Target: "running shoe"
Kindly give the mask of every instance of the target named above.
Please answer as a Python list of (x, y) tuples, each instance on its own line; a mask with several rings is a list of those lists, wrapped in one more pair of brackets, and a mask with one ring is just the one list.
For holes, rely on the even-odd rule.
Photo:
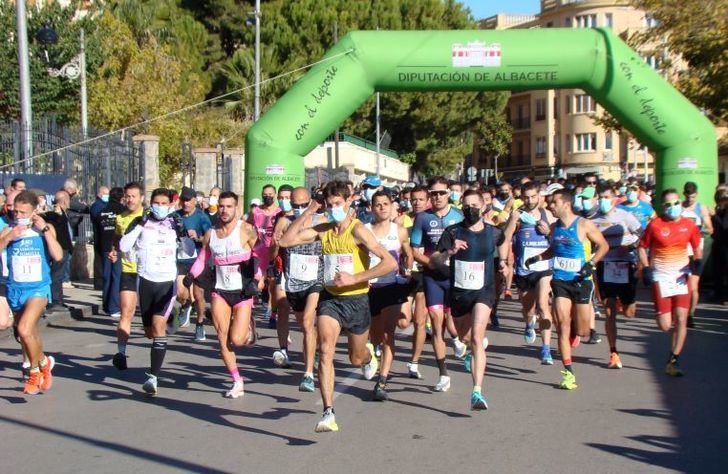
[(377, 358), (381, 358), (382, 352), (382, 345), (380, 342), (375, 348), (375, 354)]
[(580, 336), (573, 334), (569, 336), (570, 345), (573, 349), (574, 348), (578, 347), (581, 341), (581, 340)]
[(541, 364), (544, 365), (553, 365), (553, 360), (551, 354), (550, 347), (548, 346), (542, 346), (540, 354)]
[(441, 375), (439, 378), (438, 383), (433, 387), (433, 391), (438, 392), (445, 392), (449, 390), (450, 388), (450, 378), (449, 376)]
[(590, 330), (590, 334), (589, 338), (586, 342), (586, 343), (591, 344), (597, 344), (601, 342), (602, 340), (598, 333), (594, 330)]
[(314, 359), (314, 370), (318, 371), (320, 358), (318, 350), (315, 352)]
[(230, 390), (225, 393), (225, 397), (235, 399), (240, 397), (244, 395), (244, 382), (241, 380), (234, 382)]
[(500, 324), (498, 315), (492, 314), (490, 320), (490, 324), (492, 328), (499, 328)]
[(46, 358), (47, 361), (45, 366), (41, 368), (42, 377), (41, 390), (45, 392), (45, 391), (49, 390), (52, 386), (53, 379), (52, 375), (52, 371), (55, 365), (55, 360), (53, 356), (47, 355)]
[(205, 331), (204, 326), (203, 324), (197, 324), (195, 330), (195, 341), (198, 342), (202, 342), (206, 340), (206, 335)]
[(407, 365), (408, 374), (409, 378), (414, 379), (422, 379), (422, 375), (419, 371), (417, 363), (408, 362)]
[(607, 368), (614, 369), (619, 369), (623, 368), (621, 360), (617, 352), (612, 352), (610, 355), (609, 361), (607, 367)]
[(366, 380), (371, 380), (375, 376), (378, 369), (379, 365), (375, 352), (373, 345), (367, 342), (366, 347), (369, 351), (371, 355), (371, 359), (369, 363), (362, 365), (362, 371), (363, 375)]
[(466, 355), (467, 351), (467, 345), (463, 343), (457, 338), (452, 339), (454, 351), (455, 356), (459, 359), (461, 359)]
[(695, 326), (694, 317), (691, 315), (689, 315), (687, 319), (687, 327), (690, 328), (695, 328)]
[(271, 329), (276, 329), (277, 325), (277, 315), (274, 311), (269, 313), (268, 324), (268, 328)]
[(276, 367), (281, 368), (290, 368), (291, 366), (289, 358), (286, 352), (280, 350), (276, 350), (273, 354), (273, 362)]
[(673, 360), (673, 361), (668, 362), (665, 369), (665, 373), (668, 375), (676, 377), (682, 376), (685, 374), (684, 373), (681, 368), (680, 368), (677, 360)]
[(176, 323), (177, 327), (182, 328), (188, 327), (190, 323), (190, 316), (192, 309), (191, 303), (187, 303), (181, 307), (177, 315), (177, 321)]
[(472, 353), (468, 353), (463, 359), (464, 369), (466, 373), (471, 373), (472, 365)]
[(573, 373), (567, 370), (561, 370), (562, 379), (559, 385), (559, 388), (567, 390), (572, 390), (578, 387), (577, 386), (575, 376)]
[(487, 401), (483, 396), (481, 392), (472, 391), (471, 396), (471, 410), (477, 411), (486, 410), (488, 409)]
[(340, 430), (336, 422), (334, 412), (332, 408), (329, 408), (324, 411), (321, 419), (318, 423), (315, 428), (315, 432), (336, 432)]
[(35, 395), (41, 393), (42, 378), (43, 376), (40, 370), (30, 371), (28, 379), (24, 385), (23, 393), (30, 395)]
[(115, 320), (119, 320), (121, 316), (121, 313), (119, 312), (114, 312), (116, 313), (111, 313), (110, 317)]
[(119, 370), (126, 370), (127, 368), (127, 357), (126, 355), (119, 352), (113, 356), (112, 362), (113, 366)]
[(386, 384), (378, 381), (375, 385), (373, 392), (373, 401), (385, 401), (389, 400), (388, 394), (386, 390)]
[(299, 385), (299, 391), (304, 392), (315, 392), (315, 387), (314, 378), (309, 375), (304, 375)]
[(256, 326), (255, 319), (251, 314), (250, 322), (248, 340), (246, 344), (245, 345), (246, 347), (250, 347), (254, 346), (257, 341), (258, 337), (257, 331), (256, 330)]
[(504, 298), (508, 299), (512, 299), (512, 291), (510, 289), (506, 289), (504, 293)]
[(535, 324), (536, 322), (536, 316), (534, 315), (527, 324), (524, 330), (524, 339), (527, 344), (531, 344), (535, 342), (536, 338)]
[(488, 350), (487, 349), (489, 345), (489, 341), (487, 337), (484, 337), (483, 342), (483, 346), (484, 350)]
[(30, 364), (26, 362), (24, 362), (21, 366), (22, 378), (23, 382), (27, 381), (30, 375)]
[(157, 377), (151, 374), (146, 374), (148, 377), (142, 388), (146, 393), (151, 395), (156, 396), (158, 392), (158, 382)]

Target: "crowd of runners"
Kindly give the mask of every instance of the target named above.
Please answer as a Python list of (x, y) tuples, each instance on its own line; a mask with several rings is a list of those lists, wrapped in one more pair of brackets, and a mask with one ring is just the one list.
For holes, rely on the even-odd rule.
[[(384, 188), (378, 177), (369, 176), (361, 183), (334, 181), (315, 189), (265, 185), (261, 197), (245, 204), (235, 193), (215, 188), (206, 196), (191, 190), (154, 189), (146, 207), (143, 188), (135, 182), (108, 191), (98, 230), (103, 241), (104, 277), (103, 308), (117, 323), (117, 342), (112, 363), (119, 370), (127, 370), (127, 345), (136, 313), (140, 314), (145, 336), (151, 340), (148, 375), (142, 390), (156, 396), (170, 332), (189, 326), (195, 312), (194, 342), (206, 341), (206, 325), (211, 321), (232, 386), (224, 394), (232, 399), (244, 395), (244, 382), (235, 352), (257, 343), (255, 307), (263, 307), (264, 323), (277, 330), (278, 344), (269, 363), (289, 369), (292, 357), (301, 357), (304, 368), (298, 389), (305, 393), (320, 390), (324, 411), (315, 431), (338, 431), (333, 404), (335, 379), (334, 356), (339, 335), (347, 335), (349, 359), (372, 384), (372, 399), (385, 402), (396, 350), (408, 353), (406, 371), (410, 378), (423, 378), (420, 361), (427, 339), (431, 344), (438, 373), (431, 390), (442, 393), (452, 388), (447, 366), (448, 344), (473, 378), (469, 401), (472, 410), (488, 409), (484, 388), (488, 328), (498, 328), (498, 302), (505, 298), (521, 301), (524, 344), (537, 344), (532, 357), (549, 366), (557, 355), (563, 367), (558, 387), (569, 391), (578, 387), (572, 353), (581, 343), (601, 343), (595, 323), (599, 312), (605, 319), (605, 368), (623, 368), (618, 346), (617, 316), (635, 317), (637, 286), (650, 285), (658, 327), (671, 334), (665, 344), (667, 376), (683, 375), (679, 360), (698, 300), (698, 285), (703, 263), (703, 237), (713, 233), (711, 220), (727, 221), (728, 188), (718, 187), (715, 210), (698, 203), (695, 183), (654, 196), (635, 179), (613, 184), (588, 174), (579, 182), (540, 182), (527, 178), (495, 186), (455, 183), (441, 176), (403, 189)], [(45, 352), (36, 324), (50, 302), (50, 263), (62, 257), (55, 230), (40, 216), (38, 195), (24, 189), (7, 201), (0, 227), (3, 270), (0, 300), (0, 329), (12, 327), (23, 352), (24, 393), (36, 394), (52, 388), (54, 359)], [(294, 317), (303, 335), (302, 347), (290, 350), (290, 317)], [(412, 327), (411, 347), (397, 342), (397, 332)]]

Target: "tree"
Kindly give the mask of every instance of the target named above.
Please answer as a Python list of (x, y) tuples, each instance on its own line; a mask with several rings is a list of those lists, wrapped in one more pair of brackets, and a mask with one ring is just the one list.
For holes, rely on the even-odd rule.
[(656, 25), (630, 38), (631, 45), (639, 48), (651, 45), (665, 46), (673, 54), (678, 55), (689, 64), (686, 70), (680, 71), (675, 81), (676, 87), (689, 99), (699, 107), (705, 110), (713, 121), (728, 121), (728, 3), (724, 0), (632, 0), (632, 4), (637, 8), (645, 10), (647, 14), (656, 20)]

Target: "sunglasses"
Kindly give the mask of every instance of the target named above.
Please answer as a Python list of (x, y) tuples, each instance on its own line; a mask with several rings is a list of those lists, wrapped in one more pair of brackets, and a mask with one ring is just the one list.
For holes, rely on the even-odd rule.
[(292, 209), (301, 209), (306, 208), (310, 205), (310, 201), (307, 202), (302, 204), (298, 204), (292, 203), (291, 205)]
[(672, 206), (677, 206), (681, 205), (681, 202), (679, 200), (675, 200), (673, 201), (669, 201), (662, 204), (663, 208), (674, 207)]
[(597, 181), (586, 181), (586, 184), (589, 185), (597, 185)]
[(440, 196), (449, 195), (450, 193), (450, 191), (446, 190), (429, 190), (429, 194), (432, 196)]

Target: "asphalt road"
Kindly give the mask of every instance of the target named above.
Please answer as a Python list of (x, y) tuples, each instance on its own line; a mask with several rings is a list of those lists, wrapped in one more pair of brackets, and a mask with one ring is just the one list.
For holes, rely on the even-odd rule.
[[(346, 351), (343, 337), (338, 351), (336, 412), (340, 433), (315, 434), (313, 430), (322, 409), (318, 393), (299, 393), (297, 387), (302, 370), (299, 353), (302, 336), (294, 332), (293, 369), (274, 369), (271, 358), (275, 331), (262, 328), (259, 346), (239, 353), (239, 362), (246, 385), (245, 397), (235, 400), (222, 398), (229, 381), (208, 326), (208, 342), (194, 343), (191, 328), (171, 336), (158, 398), (150, 398), (140, 391), (148, 365), (149, 343), (143, 338), (137, 320), (128, 350), (130, 369), (122, 374), (110, 365), (115, 346), (114, 325), (107, 316), (93, 315), (82, 321), (68, 320), (42, 330), (46, 349), (57, 358), (54, 387), (45, 394), (28, 398), (21, 393), (19, 346), (5, 333), (0, 336), (0, 447), (2, 472), (234, 472), (557, 472), (724, 472), (728, 388), (725, 365), (728, 360), (728, 309), (703, 304), (697, 315), (698, 329), (691, 330), (681, 362), (687, 376), (677, 380), (662, 373), (668, 350), (667, 336), (658, 331), (652, 319), (652, 304), (640, 302), (637, 320), (620, 320), (619, 347), (625, 367), (621, 370), (606, 370), (607, 344), (583, 345), (575, 350), (574, 365), (580, 388), (570, 392), (558, 390), (560, 363), (546, 368), (538, 363), (538, 345), (525, 346), (516, 302), (506, 302), (501, 309), (501, 330), (489, 331), (488, 367), (484, 390), (491, 409), (476, 414), (469, 410), (470, 377), (450, 354), (448, 363), (453, 379), (452, 390), (443, 394), (430, 391), (438, 376), (429, 346), (420, 365), (424, 381), (405, 378), (410, 336), (402, 335), (390, 385), (390, 402), (380, 403), (369, 401), (373, 382), (363, 381), (359, 370), (345, 363)], [(97, 292), (76, 290), (74, 300), (85, 305), (97, 301)], [(603, 335), (603, 321), (597, 327)]]

